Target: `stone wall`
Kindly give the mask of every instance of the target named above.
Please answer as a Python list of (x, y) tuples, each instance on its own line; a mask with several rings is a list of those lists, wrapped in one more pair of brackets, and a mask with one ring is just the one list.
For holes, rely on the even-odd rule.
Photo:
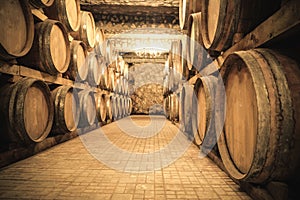
[(136, 64), (129, 68), (129, 89), (130, 95), (133, 101), (133, 114), (163, 114), (163, 78), (162, 80), (163, 75), (163, 71), (164, 65), (156, 63), (146, 63), (142, 64)]

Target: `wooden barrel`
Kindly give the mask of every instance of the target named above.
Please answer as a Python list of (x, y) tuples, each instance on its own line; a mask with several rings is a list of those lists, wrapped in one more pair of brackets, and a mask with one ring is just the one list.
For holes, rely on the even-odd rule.
[(99, 84), (100, 88), (105, 90), (108, 89), (108, 68), (105, 61), (105, 58), (101, 56), (101, 57), (98, 58), (99, 63), (98, 64), (101, 70), (99, 71), (101, 72), (100, 75), (100, 82)]
[(69, 32), (71, 32), (78, 31), (80, 24), (81, 19), (80, 10), (80, 1), (78, 0), (55, 0), (53, 4), (49, 7), (47, 7), (43, 9), (46, 15), (51, 19), (57, 20), (64, 24), (68, 31)]
[(18, 62), (22, 64), (27, 66), (36, 68), (44, 72), (46, 72), (52, 75), (56, 75), (59, 73), (63, 73), (67, 71), (70, 61), (70, 45), (67, 33), (64, 27), (60, 22), (52, 20), (46, 20), (46, 21), (35, 24), (35, 35), (33, 45), (31, 49), (27, 55), (19, 59), (18, 58)]
[(98, 27), (97, 27), (95, 31), (96, 36), (95, 37), (95, 45), (94, 49), (96, 54), (99, 55), (100, 55), (105, 57), (106, 55), (106, 40), (105, 35), (103, 30)]
[(118, 119), (119, 114), (118, 111), (119, 111), (118, 108), (118, 100), (116, 95), (112, 95), (111, 99), (112, 111), (113, 119), (114, 121)]
[(0, 58), (5, 60), (23, 56), (28, 53), (32, 45), (34, 37), (34, 22), (33, 17), (31, 13), (31, 10), (27, 2), (22, 0), (16, 1), (18, 0), (6, 0), (1, 2), (0, 11), (0, 25), (1, 23), (0, 30), (1, 34), (0, 35)]
[(167, 76), (163, 78), (163, 95), (167, 95), (167, 94), (169, 91), (169, 77)]
[(128, 96), (129, 92), (128, 79), (125, 79), (125, 77), (123, 77), (123, 95)]
[(122, 96), (118, 97), (120, 98), (120, 103), (119, 108), (120, 106), (120, 111), (121, 115), (120, 113), (120, 118), (122, 118), (126, 116), (125, 103), (125, 98)]
[(254, 50), (237, 52), (229, 56), (225, 61), (221, 69), (226, 91), (226, 118), (223, 132), (220, 136), (218, 143), (219, 150), (224, 164), (231, 176), (238, 180), (243, 180), (256, 183), (263, 183), (273, 180), (282, 180), (299, 179), (300, 155), (300, 125), (299, 121), (300, 117), (300, 75), (299, 64), (292, 60), (273, 51), (265, 49)]
[(128, 80), (129, 76), (129, 67), (128, 63), (125, 63), (123, 77), (124, 75), (124, 78)]
[(95, 22), (93, 16), (91, 12), (84, 11), (80, 11), (81, 20), (80, 23), (79, 31), (72, 33), (71, 33), (74, 38), (80, 40), (82, 40), (87, 45), (88, 51), (92, 51), (95, 45), (96, 41)]
[(192, 129), (194, 137), (194, 141), (196, 144), (206, 148), (211, 148), (216, 145), (216, 136), (215, 129), (216, 131), (215, 123), (215, 119), (214, 121), (215, 115), (216, 90), (218, 87), (218, 81), (217, 77), (211, 75), (209, 76), (204, 76), (197, 79), (194, 86), (194, 90), (195, 98), (192, 99)]
[(107, 113), (106, 118), (106, 122), (112, 122), (113, 118), (112, 103), (112, 96), (110, 95), (106, 95), (106, 111), (107, 109), (106, 115)]
[(86, 80), (88, 73), (88, 68), (85, 64), (86, 59), (87, 55), (87, 51), (85, 43), (81, 41), (73, 40), (71, 43), (70, 47), (71, 51), (71, 57), (69, 66), (67, 71), (65, 74), (72, 80), (82, 81)]
[(201, 12), (197, 13), (194, 13), (189, 16), (188, 21), (188, 32), (187, 47), (188, 67), (189, 69), (193, 69), (193, 68), (199, 71), (207, 65), (209, 61), (209, 55), (203, 45), (201, 34), (201, 29), (202, 31), (201, 24)]
[(101, 93), (95, 93), (95, 97), (97, 118), (99, 122), (104, 122), (106, 121), (107, 113), (107, 106), (106, 102), (107, 103), (105, 94)]
[(30, 0), (30, 2), (29, 0), (30, 4), (36, 8), (43, 8), (51, 6), (53, 4), (54, 0)]
[(179, 101), (177, 95), (174, 93), (170, 95), (170, 120), (178, 122), (179, 118)]
[(191, 0), (190, 8), (190, 12), (191, 14), (194, 13), (201, 12), (201, 8), (202, 4), (200, 3), (203, 1), (195, 0)]
[(206, 49), (214, 50), (219, 51), (223, 51), (227, 49), (234, 43), (241, 39), (244, 35), (252, 30), (259, 24), (273, 14), (276, 10), (280, 8), (280, 0), (268, 0), (264, 1), (258, 0), (237, 1), (233, 1), (225, 0), (227, 1), (214, 0), (213, 2), (205, 0), (206, 1), (202, 1), (202, 10), (201, 25), (202, 29), (201, 34), (203, 39), (203, 43)]
[(164, 97), (163, 105), (164, 111), (166, 118), (168, 118), (169, 120), (170, 116), (170, 98), (168, 95), (165, 99)]
[(79, 126), (81, 127), (85, 127), (93, 125), (95, 122), (97, 113), (96, 112), (96, 106), (94, 94), (92, 91), (87, 90), (83, 90), (78, 93), (79, 98), (80, 110), (80, 115)]
[(50, 132), (53, 122), (53, 116), (54, 112), (53, 103), (51, 100), (51, 94), (48, 85), (42, 81), (31, 78), (24, 78), (13, 84), (8, 84), (0, 88), (0, 96), (1, 100), (0, 109), (0, 119), (1, 124), (0, 128), (3, 135), (7, 133), (6, 140), (13, 142), (26, 144), (30, 144), (33, 142), (40, 142), (44, 140)]
[(192, 100), (194, 96), (194, 86), (192, 85), (185, 85), (182, 89), (182, 95), (184, 96), (183, 98), (183, 102), (181, 102), (183, 105), (183, 117), (184, 125), (183, 129), (185, 133), (187, 133), (190, 137), (192, 134), (192, 108)]
[(108, 85), (108, 90), (110, 91), (114, 91), (115, 87), (115, 76), (114, 69), (109, 67), (108, 68), (108, 75), (107, 79)]
[(101, 76), (102, 68), (101, 70), (102, 65), (99, 65), (99, 63), (98, 56), (94, 53), (90, 53), (86, 60), (87, 60), (88, 74), (87, 78), (89, 85), (94, 86), (96, 86), (100, 84)]
[(73, 88), (70, 86), (60, 86), (52, 91), (51, 90), (51, 95), (54, 102), (54, 122), (52, 128), (51, 133), (58, 134), (63, 134), (68, 132), (75, 131), (77, 127), (79, 121), (79, 117), (80, 111), (77, 107), (79, 104), (79, 100), (77, 94), (78, 93), (73, 93)]
[(109, 39), (107, 39), (106, 42), (106, 56), (107, 62), (109, 65), (116, 61), (117, 59), (118, 52), (117, 52), (115, 48), (116, 44), (116, 41)]
[(188, 17), (191, 13), (191, 8), (190, 8), (192, 5), (192, 0), (179, 0), (179, 24), (181, 29), (183, 30), (187, 29), (187, 25)]
[(133, 106), (132, 99), (130, 98), (128, 98), (128, 114), (129, 116), (132, 112)]

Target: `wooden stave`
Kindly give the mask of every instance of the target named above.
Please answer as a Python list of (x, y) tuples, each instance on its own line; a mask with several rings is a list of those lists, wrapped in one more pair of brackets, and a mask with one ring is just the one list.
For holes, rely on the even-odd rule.
[(170, 111), (170, 119), (173, 121), (178, 121), (179, 119), (179, 102), (177, 94), (174, 93), (170, 95), (170, 104), (171, 104), (170, 108), (171, 106)]
[(84, 81), (87, 79), (88, 73), (88, 68), (84, 65), (82, 69), (86, 69), (84, 70), (79, 71), (77, 60), (77, 52), (79, 45), (83, 48), (86, 59), (87, 57), (87, 49), (85, 43), (81, 41), (75, 40), (73, 40), (70, 44), (70, 48), (71, 56), (70, 63), (68, 69), (65, 74), (72, 80), (80, 81)]
[[(295, 107), (294, 103), (299, 104), (299, 97), (294, 90), (293, 93), (288, 87), (292, 84), (287, 80), (293, 75), (295, 83), (295, 89), (299, 90), (300, 80), (299, 64), (284, 56), (274, 51), (266, 49), (256, 49), (252, 50), (236, 52), (228, 57), (225, 61), (221, 69), (224, 81), (224, 84), (229, 73), (227, 65), (235, 59), (240, 59), (244, 62), (250, 59), (252, 62), (251, 66), (260, 67), (262, 63), (270, 65), (269, 68), (263, 67), (257, 70), (253, 70), (251, 73), (256, 72), (255, 76), (258, 81), (255, 81), (256, 89), (263, 88), (270, 91), (272, 93), (259, 91), (256, 93), (258, 101), (262, 104), (261, 109), (260, 116), (265, 119), (266, 123), (260, 122), (264, 125), (259, 126), (258, 136), (254, 156), (249, 170), (245, 173), (239, 171), (233, 162), (230, 158), (230, 154), (226, 146), (226, 140), (224, 136), (224, 130), (221, 134), (218, 143), (220, 154), (226, 169), (234, 179), (239, 180), (256, 183), (266, 183), (270, 181), (288, 181), (296, 179), (300, 176), (298, 171), (300, 164), (300, 157), (298, 153), (300, 149), (299, 132), (299, 123), (290, 115), (300, 116), (300, 112)], [(285, 109), (281, 109), (281, 117), (276, 122), (276, 108), (278, 112), (279, 104), (286, 104)], [(285, 149), (279, 149), (282, 145), (286, 146), (292, 143), (294, 148), (290, 152)], [(289, 133), (286, 137), (278, 136), (283, 134), (282, 129)], [(278, 141), (278, 138), (285, 138), (285, 141)], [(292, 142), (291, 137), (299, 138)], [(291, 127), (296, 127), (295, 130), (291, 131)], [(263, 130), (269, 133), (264, 135)], [(290, 63), (283, 66), (282, 63)], [(265, 99), (271, 99), (270, 103)], [(287, 71), (289, 71), (289, 75), (287, 76)], [(273, 95), (271, 98), (267, 95)], [(267, 110), (270, 112), (262, 112)], [(286, 160), (288, 156), (289, 161)], [(288, 143), (286, 141), (291, 141)]]
[[(75, 131), (79, 122), (79, 118), (80, 110), (76, 108), (79, 103), (79, 100), (76, 92), (73, 92), (73, 87), (69, 86), (60, 86), (50, 92), (53, 100), (54, 106), (54, 122), (52, 127), (51, 134), (62, 134), (70, 132)], [(71, 129), (67, 127), (65, 120), (64, 113), (65, 97), (68, 92), (72, 92), (75, 102), (75, 107), (76, 111), (73, 115), (75, 124), (75, 126), (71, 128)]]
[[(179, 21), (180, 29), (183, 30), (187, 29), (187, 23), (188, 17), (191, 13), (191, 11), (190, 7), (192, 6), (192, 2), (191, 0), (180, 0), (179, 3)], [(183, 2), (185, 1), (185, 3)], [(185, 6), (185, 10), (184, 8)]]
[(109, 89), (108, 86), (108, 68), (106, 64), (105, 57), (99, 57), (99, 66), (101, 70), (100, 80), (99, 84), (100, 88), (105, 90), (108, 89)]
[[(237, 0), (233, 1), (225, 0), (220, 0), (220, 9), (218, 21), (216, 31), (213, 39), (211, 41), (209, 38), (209, 30), (207, 26), (208, 4), (209, 0), (204, 0), (201, 5), (202, 19), (202, 26), (203, 28), (201, 33), (203, 41), (204, 47), (210, 50), (219, 52), (224, 51), (235, 43), (254, 28), (260, 23), (268, 17), (280, 7), (280, 1), (243, 1)], [(252, 23), (248, 23), (248, 27), (242, 24), (243, 19), (247, 19), (243, 21), (249, 22), (250, 14), (255, 12), (259, 18), (251, 20)], [(236, 13), (233, 15), (229, 14), (231, 13)], [(234, 41), (236, 37), (238, 40)]]
[[(34, 68), (36, 68), (51, 75), (56, 75), (59, 73), (63, 73), (67, 71), (71, 59), (70, 50), (70, 45), (66, 31), (63, 24), (58, 21), (52, 20), (45, 20), (44, 22), (40, 22), (35, 25), (35, 32), (34, 41), (32, 47), (28, 53), (23, 57), (18, 58), (18, 63)], [(49, 42), (51, 30), (54, 25), (58, 26), (62, 32), (65, 41), (66, 49), (66, 58), (65, 63), (61, 66), (61, 70), (57, 69), (57, 68), (53, 62), (51, 55), (50, 42)]]
[(0, 43), (0, 58), (6, 60), (10, 60), (15, 58), (24, 56), (29, 52), (32, 47), (34, 39), (34, 29), (35, 31), (34, 25), (34, 21), (32, 13), (31, 15), (31, 10), (29, 5), (27, 1), (20, 0), (19, 2), (21, 5), (22, 10), (23, 8), (23, 13), (25, 14), (26, 24), (27, 29), (29, 30), (27, 36), (26, 43), (22, 49), (18, 53), (8, 52)]
[(3, 101), (0, 107), (1, 111), (0, 116), (3, 120), (0, 121), (6, 122), (6, 127), (0, 127), (4, 128), (4, 132), (10, 134), (3, 137), (8, 142), (12, 142), (19, 143), (23, 145), (30, 145), (35, 142), (35, 143), (43, 141), (49, 134), (53, 123), (54, 113), (54, 108), (50, 98), (46, 98), (48, 106), (48, 119), (46, 127), (45, 126), (44, 131), (38, 139), (34, 139), (29, 136), (25, 126), (24, 117), (24, 110), (23, 108), (26, 95), (27, 92), (30, 87), (36, 84), (41, 88), (41, 90), (45, 95), (45, 97), (51, 97), (50, 89), (47, 84), (40, 80), (35, 79), (31, 78), (23, 78), (16, 83), (7, 85), (1, 88), (1, 96)]
[(51, 19), (53, 19), (61, 22), (65, 26), (69, 33), (70, 32), (75, 32), (79, 30), (81, 20), (80, 9), (80, 1), (78, 0), (74, 0), (76, 4), (77, 12), (77, 22), (75, 26), (73, 28), (72, 25), (71, 25), (67, 15), (66, 1), (64, 0), (55, 0), (51, 6), (43, 9), (46, 15)]
[(169, 97), (168, 95), (165, 99), (164, 97), (164, 102), (163, 103), (164, 107), (164, 111), (166, 118), (168, 118), (169, 120), (170, 116), (170, 104)]

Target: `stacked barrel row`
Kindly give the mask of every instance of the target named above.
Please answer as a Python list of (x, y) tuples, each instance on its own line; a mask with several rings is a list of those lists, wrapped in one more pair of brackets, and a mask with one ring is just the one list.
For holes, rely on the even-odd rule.
[[(248, 33), (278, 10), (281, 6), (279, 1), (213, 1), (214, 5), (208, 0), (198, 1), (187, 0), (181, 2), (181, 9), (180, 15), (181, 28), (188, 28), (188, 58), (190, 73), (193, 68), (199, 71), (202, 70), (193, 81), (192, 85), (186, 84), (182, 87), (180, 106), (180, 118), (183, 129), (193, 135), (196, 144), (201, 146), (202, 150), (210, 150), (217, 146), (222, 160), (227, 171), (233, 179), (262, 184), (272, 181), (281, 181), (287, 183), (299, 179), (300, 157), (299, 153), (300, 147), (300, 125), (299, 121), (300, 117), (300, 66), (298, 62), (286, 56), (281, 52), (270, 49), (254, 49), (235, 52), (228, 56), (220, 66), (211, 67), (216, 64), (207, 61), (207, 55), (215, 55), (226, 50), (239, 41)], [(294, 8), (300, 8), (299, 1), (289, 1), (290, 6)], [(204, 69), (210, 69), (211, 73), (206, 73)]]
[[(28, 77), (22, 78), (18, 81), (10, 82), (10, 75), (1, 76), (0, 95), (1, 102), (0, 111), (2, 139), (3, 144), (15, 143), (28, 144), (42, 141), (49, 135), (62, 134), (73, 131), (80, 127), (87, 127), (100, 122), (106, 123), (130, 114), (131, 101), (126, 95), (121, 98), (125, 112), (114, 118), (113, 112), (115, 91), (115, 77), (108, 66), (106, 48), (106, 41), (103, 31), (95, 26), (93, 15), (89, 12), (81, 11), (79, 0), (53, 0), (49, 1), (29, 0), (20, 0), (16, 1), (10, 0), (2, 3), (0, 8), (1, 36), (0, 58), (3, 62), (21, 65), (47, 74), (55, 80), (59, 77), (67, 78), (74, 82), (74, 86), (59, 85)], [(36, 8), (46, 17), (33, 17), (31, 10)], [(126, 94), (126, 88), (122, 86), (121, 94)]]

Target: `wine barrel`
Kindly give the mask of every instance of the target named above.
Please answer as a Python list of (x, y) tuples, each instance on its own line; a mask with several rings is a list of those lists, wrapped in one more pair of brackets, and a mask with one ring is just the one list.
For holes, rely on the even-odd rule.
[(181, 29), (183, 30), (187, 29), (187, 25), (188, 17), (191, 13), (192, 1), (193, 0), (179, 0), (179, 24)]
[(167, 94), (169, 91), (169, 77), (167, 76), (163, 78), (163, 95), (167, 95)]
[(170, 120), (172, 121), (176, 121), (176, 123), (179, 119), (179, 101), (177, 95), (174, 93), (170, 95)]
[(194, 97), (194, 86), (192, 85), (184, 85), (182, 89), (183, 101), (184, 102), (181, 102), (183, 106), (183, 116), (184, 126), (183, 128), (184, 132), (188, 134), (190, 138), (192, 135), (192, 111), (193, 109), (192, 104), (192, 100)]
[(97, 118), (99, 122), (104, 122), (106, 121), (107, 111), (106, 98), (105, 94), (101, 93), (95, 93), (95, 98), (97, 114)]
[(85, 64), (86, 59), (87, 55), (87, 51), (85, 43), (81, 41), (73, 40), (71, 43), (70, 47), (71, 51), (71, 57), (69, 66), (67, 72), (65, 73), (71, 80), (82, 81), (86, 80), (88, 73), (88, 68)]
[(42, 81), (31, 78), (24, 78), (13, 84), (7, 84), (0, 88), (0, 95), (1, 101), (0, 108), (1, 112), (0, 113), (1, 133), (3, 133), (2, 138), (6, 133), (4, 140), (28, 145), (34, 142), (41, 142), (47, 137), (50, 132), (53, 122), (53, 116), (54, 112), (53, 103), (50, 98), (51, 94), (48, 85)]
[(100, 84), (101, 76), (102, 68), (101, 70), (102, 65), (99, 65), (99, 63), (98, 56), (94, 53), (90, 53), (86, 60), (87, 60), (88, 74), (87, 78), (89, 85), (94, 86), (96, 86)]
[(201, 24), (201, 12), (197, 13), (194, 13), (189, 16), (188, 21), (188, 40), (187, 47), (188, 67), (189, 69), (193, 69), (193, 68), (199, 71), (200, 70), (208, 64), (209, 60), (209, 55), (203, 45), (201, 34), (201, 29), (202, 31)]
[(124, 118), (126, 116), (125, 103), (125, 98), (122, 96), (118, 97), (120, 98), (120, 103), (119, 107), (121, 108), (119, 108), (121, 115), (120, 113), (120, 118)]
[(93, 125), (95, 122), (97, 113), (96, 112), (96, 107), (95, 98), (93, 92), (88, 90), (83, 90), (78, 93), (79, 98), (80, 110), (80, 114), (79, 127), (85, 127)]
[(128, 96), (129, 92), (129, 89), (128, 86), (129, 88), (128, 83), (128, 79), (125, 79), (125, 77), (123, 77), (123, 95)]
[(169, 120), (170, 116), (170, 99), (168, 95), (165, 99), (164, 97), (163, 105), (164, 111), (166, 118), (168, 118)]
[(112, 122), (113, 118), (112, 103), (112, 96), (110, 95), (106, 95), (106, 111), (107, 109), (106, 115), (107, 113), (106, 118), (106, 122)]
[(26, 55), (29, 51), (32, 45), (34, 37), (34, 22), (30, 7), (26, 1), (20, 0), (6, 0), (1, 2), (0, 11), (0, 25), (1, 23), (0, 30), (1, 34), (0, 35), (0, 58), (6, 60)]
[(95, 45), (94, 49), (96, 54), (99, 55), (103, 56), (104, 58), (106, 55), (106, 40), (105, 35), (103, 30), (98, 27), (97, 27), (95, 31), (96, 36), (95, 37)]
[(78, 0), (55, 0), (53, 4), (49, 7), (47, 7), (43, 9), (45, 14), (51, 19), (57, 20), (64, 24), (68, 31), (69, 32), (71, 32), (78, 31), (80, 24), (81, 19), (80, 10), (80, 1)]
[(132, 112), (133, 107), (132, 100), (131, 98), (128, 98), (128, 114), (129, 116)]
[(223, 51), (227, 49), (235, 42), (233, 37), (241, 39), (244, 35), (248, 33), (252, 30), (258, 25), (274, 13), (278, 9), (280, 8), (280, 0), (269, 0), (263, 1), (259, 0), (231, 1), (228, 0), (224, 1), (216, 1), (212, 2), (207, 0), (202, 1), (201, 32), (203, 43), (206, 49), (218, 51)]
[(128, 81), (129, 75), (129, 67), (128, 63), (125, 63), (124, 69), (124, 73), (123, 74), (125, 75), (123, 75), (125, 79), (127, 79)]
[(18, 62), (22, 64), (27, 66), (36, 68), (44, 72), (48, 73), (52, 75), (56, 75), (59, 73), (63, 73), (67, 71), (70, 61), (70, 45), (67, 33), (64, 27), (60, 22), (52, 20), (46, 20), (46, 21), (35, 24), (35, 35), (33, 45), (31, 49), (27, 55), (23, 57), (18, 59)]
[(51, 6), (54, 2), (54, 0), (30, 0), (29, 3), (36, 8), (43, 8)]
[(105, 90), (108, 89), (108, 68), (106, 64), (105, 58), (101, 56), (101, 57), (98, 58), (99, 63), (98, 64), (100, 68), (100, 82), (99, 84), (100, 88)]
[(109, 65), (116, 61), (117, 59), (118, 52), (116, 52), (115, 45), (116, 47), (116, 42), (114, 40), (108, 39), (106, 41), (106, 56), (107, 62)]
[(116, 121), (118, 118), (118, 113), (117, 100), (117, 96), (113, 94), (112, 96), (111, 94), (111, 101), (112, 111), (113, 121)]
[(80, 110), (76, 108), (79, 104), (79, 100), (77, 94), (78, 93), (73, 93), (73, 88), (70, 86), (60, 86), (50, 92), (54, 103), (54, 121), (51, 132), (53, 134), (63, 134), (68, 132), (75, 131), (77, 127), (79, 120), (79, 118)]
[(211, 148), (216, 145), (216, 133), (215, 120), (216, 94), (216, 90), (218, 87), (218, 81), (217, 77), (211, 75), (209, 76), (204, 76), (197, 79), (194, 86), (194, 90), (195, 98), (192, 99), (192, 130), (194, 137), (194, 141), (196, 144), (206, 148)]
[(231, 176), (238, 180), (242, 180), (257, 183), (264, 183), (273, 180), (279, 180), (284, 181), (294, 179), (299, 179), (300, 155), (299, 153), (300, 149), (300, 125), (299, 121), (300, 117), (300, 73), (299, 64), (289, 58), (283, 56), (276, 52), (266, 49), (258, 49), (254, 50), (237, 52), (228, 56), (223, 65), (221, 71), (224, 80), (226, 96), (226, 115), (224, 129), (218, 141), (218, 146), (224, 165)]
[(78, 40), (82, 40), (87, 46), (88, 51), (92, 51), (95, 45), (96, 41), (95, 23), (94, 18), (91, 12), (84, 11), (80, 11), (81, 20), (80, 22), (79, 31), (71, 33), (71, 34), (74, 38)]
[(109, 67), (107, 68), (108, 72), (108, 76), (107, 78), (108, 86), (108, 90), (110, 91), (114, 91), (115, 89), (115, 76), (114, 69)]

